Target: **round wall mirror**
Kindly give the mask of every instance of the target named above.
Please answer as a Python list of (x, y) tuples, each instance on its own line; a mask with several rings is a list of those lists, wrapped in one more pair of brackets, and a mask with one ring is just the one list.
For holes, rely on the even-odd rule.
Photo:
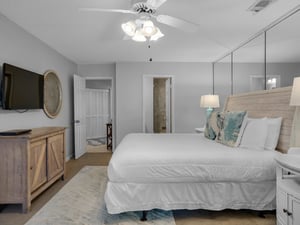
[(62, 89), (60, 81), (57, 75), (54, 71), (49, 70), (45, 72), (44, 77), (44, 111), (47, 116), (51, 118), (55, 118), (59, 113), (61, 109), (62, 103)]

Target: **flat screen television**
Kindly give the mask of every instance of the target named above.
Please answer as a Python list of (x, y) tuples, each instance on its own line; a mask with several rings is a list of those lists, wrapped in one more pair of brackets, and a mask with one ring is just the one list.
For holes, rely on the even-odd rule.
[(2, 92), (2, 108), (5, 109), (15, 110), (26, 109), (42, 109), (43, 107), (44, 77), (41, 75), (9, 64), (5, 63), (3, 65)]

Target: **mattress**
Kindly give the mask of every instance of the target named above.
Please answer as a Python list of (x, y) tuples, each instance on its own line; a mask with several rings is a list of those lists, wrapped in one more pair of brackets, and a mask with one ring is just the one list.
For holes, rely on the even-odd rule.
[(142, 183), (181, 182), (251, 182), (274, 181), (276, 177), (275, 161), (274, 160), (275, 151), (266, 151), (251, 149), (236, 148), (228, 147), (205, 138), (202, 134), (128, 134), (117, 147), (109, 164), (108, 169), (108, 177), (110, 182)]

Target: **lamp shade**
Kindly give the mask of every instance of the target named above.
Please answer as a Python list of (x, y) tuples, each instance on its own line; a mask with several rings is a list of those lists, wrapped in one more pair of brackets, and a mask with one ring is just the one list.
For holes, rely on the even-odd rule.
[(200, 103), (200, 107), (207, 108), (216, 108), (220, 107), (219, 100), (219, 96), (217, 95), (203, 95), (202, 97), (201, 95)]
[(295, 77), (293, 83), (292, 91), (290, 101), (290, 105), (293, 106), (300, 106), (300, 77)]

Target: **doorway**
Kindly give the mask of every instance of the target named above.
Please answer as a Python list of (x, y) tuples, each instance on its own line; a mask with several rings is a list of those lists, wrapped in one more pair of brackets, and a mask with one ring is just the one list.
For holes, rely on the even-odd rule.
[(174, 100), (174, 90), (173, 86), (174, 80), (172, 76), (160, 75), (144, 75), (143, 80), (143, 133), (170, 133), (174, 132)]
[[(107, 152), (107, 133), (106, 128), (107, 124), (112, 123), (113, 117), (113, 90), (112, 92), (113, 85), (112, 78), (106, 78), (88, 77), (86, 78), (78, 76), (74, 77), (74, 83), (76, 79), (80, 84), (80, 91), (78, 91), (74, 84), (74, 104), (75, 132), (74, 136), (75, 144), (75, 158), (78, 158), (86, 152), (94, 153), (103, 152)], [(78, 98), (79, 93), (80, 93), (80, 97)], [(78, 111), (80, 115), (80, 119), (78, 113)]]

